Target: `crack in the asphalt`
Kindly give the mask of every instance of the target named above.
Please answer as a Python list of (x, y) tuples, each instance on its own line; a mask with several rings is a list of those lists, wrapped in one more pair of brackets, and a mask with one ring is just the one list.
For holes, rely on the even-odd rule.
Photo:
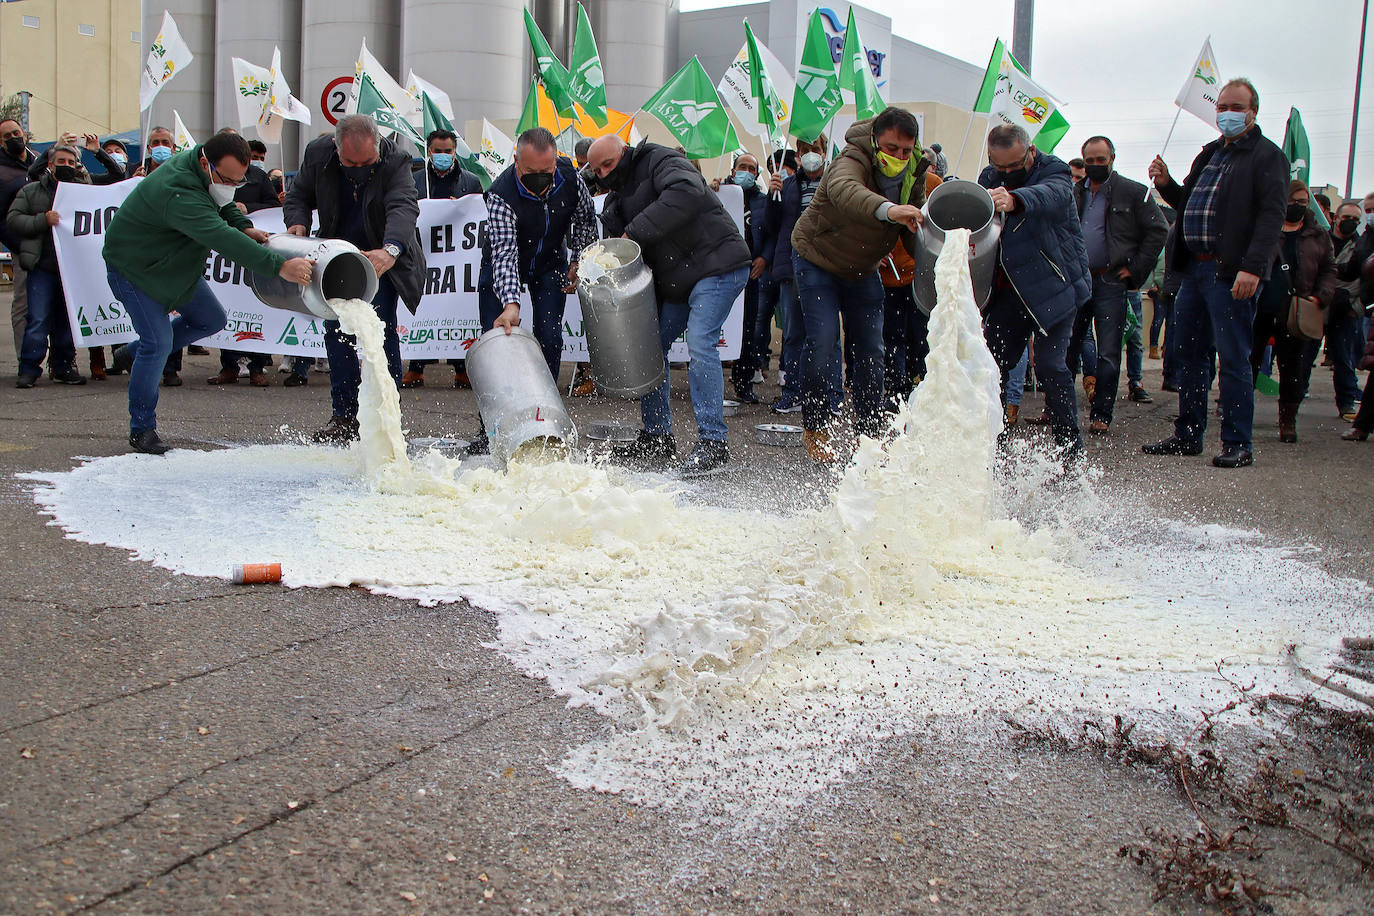
[(299, 639), (263, 652), (245, 655), (225, 664), (181, 676), (170, 677), (118, 695), (99, 699), (0, 729), (0, 738), (16, 731), (66, 716), (112, 704), (171, 686), (184, 683), (229, 670), (242, 664), (288, 652), (364, 628), (376, 626), (391, 621), (391, 616), (366, 621), (306, 639)]
[(248, 761), (263, 755), (279, 752), (291, 747), (305, 738), (353, 719), (363, 719), (403, 703), (414, 693), (415, 687), (407, 687), (399, 696), (359, 712), (339, 714), (310, 728), (297, 733), (284, 740), (263, 748), (214, 763), (193, 774), (182, 777), (155, 794), (138, 802), (136, 810), (72, 834), (53, 839), (28, 848), (24, 852), (52, 848), (124, 825), (143, 815), (156, 803), (169, 797), (181, 787), (198, 780), (221, 768)]
[(270, 827), (283, 823), (315, 807), (321, 803), (370, 781), (403, 764), (488, 726), (497, 721), (549, 701), (550, 697), (542, 697), (488, 717), (395, 758), (332, 789), (328, 789), (318, 798), (309, 798), (295, 805), (270, 812), (265, 820), (199, 851), (180, 858), (149, 877), (137, 879), (69, 912), (86, 912), (123, 897), (206, 857)]

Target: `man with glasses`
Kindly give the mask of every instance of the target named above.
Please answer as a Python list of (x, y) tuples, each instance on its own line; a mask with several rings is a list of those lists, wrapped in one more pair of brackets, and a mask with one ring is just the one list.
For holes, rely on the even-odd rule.
[(139, 337), (116, 354), (116, 362), (131, 359), (129, 388), (130, 444), (135, 451), (163, 455), (168, 449), (155, 430), (158, 383), (169, 352), (220, 331), (226, 323), (226, 314), (203, 276), (210, 251), (215, 250), (245, 268), (301, 284), (309, 283), (313, 263), (304, 257), (287, 260), (263, 247), (269, 236), (256, 228), (233, 204), (235, 190), (243, 185), (250, 158), (247, 142), (239, 135), (222, 133), (182, 155), (168, 160), (130, 194), (108, 226), (103, 251), (111, 291), (122, 303)]
[(1045, 390), (1045, 406), (1054, 438), (1066, 465), (1081, 458), (1084, 448), (1078, 425), (1073, 379), (1065, 361), (1078, 309), (1093, 296), (1086, 247), (1075, 206), (1071, 171), (1065, 162), (1034, 147), (1024, 129), (1011, 124), (994, 127), (987, 136), (989, 166), (980, 174), (979, 183), (988, 189), (996, 210), (1005, 215), (994, 291), (987, 308), (985, 330), (988, 346), (1001, 371), (1004, 405), (1009, 374), (1017, 365), (1033, 333), (1037, 374)]

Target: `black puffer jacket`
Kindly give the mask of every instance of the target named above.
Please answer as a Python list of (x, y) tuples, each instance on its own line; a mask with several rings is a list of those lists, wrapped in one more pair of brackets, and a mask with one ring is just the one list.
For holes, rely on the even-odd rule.
[[(387, 274), (402, 301), (412, 313), (417, 309), (423, 291), (426, 265), (424, 251), (417, 226), (419, 211), (409, 155), (398, 151), (390, 140), (382, 140), (379, 162), (363, 193), (362, 203), (365, 209), (365, 226), (371, 250), (379, 249), (388, 238), (402, 243), (404, 250), (394, 266)], [(336, 238), (339, 216), (340, 164), (333, 137), (315, 139), (307, 146), (300, 169), (287, 192), (283, 205), (285, 226), (303, 225), (308, 229), (312, 226), (312, 210), (318, 209), (320, 216), (319, 238)]]
[(641, 246), (645, 262), (652, 269), (661, 302), (685, 303), (698, 280), (750, 266), (752, 260), (745, 240), (715, 192), (711, 191), (701, 174), (680, 152), (645, 140), (624, 153), (630, 160), (619, 165), (630, 173), (623, 189), (608, 195), (601, 218), (609, 238), (624, 234)]

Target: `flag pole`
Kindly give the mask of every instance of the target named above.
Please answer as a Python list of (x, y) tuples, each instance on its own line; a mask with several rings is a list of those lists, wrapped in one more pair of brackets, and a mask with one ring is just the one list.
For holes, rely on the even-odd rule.
[[(1175, 117), (1159, 154), (1159, 158), (1162, 160), (1178, 122), (1183, 108), (1179, 106), (1176, 111)], [(1154, 184), (1152, 180), (1146, 182), (1146, 190), (1144, 198), (1145, 201), (1150, 200), (1154, 189)]]
[(958, 156), (955, 162), (955, 166), (956, 170), (961, 170), (962, 159), (975, 117), (977, 112), (970, 112), (966, 130), (960, 147)]

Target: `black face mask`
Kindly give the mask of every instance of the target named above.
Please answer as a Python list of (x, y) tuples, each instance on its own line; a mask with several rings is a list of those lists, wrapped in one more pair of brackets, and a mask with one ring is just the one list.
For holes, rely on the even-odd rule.
[(1308, 205), (1299, 203), (1290, 203), (1287, 207), (1285, 216), (1288, 223), (1300, 223), (1304, 221), (1304, 216), (1308, 210)]
[(1099, 184), (1106, 181), (1111, 173), (1111, 169), (1109, 165), (1097, 164), (1090, 164), (1085, 166), (1085, 177), (1094, 183)]
[(4, 147), (6, 152), (12, 157), (16, 159), (22, 159), (26, 148), (26, 141), (21, 137), (9, 137), (4, 142)]
[(1359, 225), (1359, 220), (1352, 217), (1347, 217), (1339, 220), (1337, 226), (1342, 235), (1347, 236), (1351, 236), (1355, 234)]
[(600, 178), (599, 181), (602, 187), (614, 192), (621, 192), (627, 187), (632, 174), (632, 167), (631, 158), (627, 150), (622, 156), (620, 161), (612, 171), (605, 176)]
[(351, 182), (356, 185), (360, 185), (366, 183), (370, 178), (375, 165), (357, 166), (344, 166), (340, 166), (343, 175)]
[(72, 182), (76, 180), (77, 176), (77, 169), (72, 166), (62, 165), (60, 166), (55, 166), (53, 170), (53, 174), (56, 181), (61, 182)]
[(1014, 170), (1008, 171), (999, 171), (998, 173), (1002, 181), (1002, 186), (1009, 190), (1017, 189), (1023, 186), (1028, 176), (1029, 170), (1023, 166)]
[(519, 179), (526, 189), (536, 197), (543, 197), (554, 182), (554, 174), (546, 172), (529, 172)]

